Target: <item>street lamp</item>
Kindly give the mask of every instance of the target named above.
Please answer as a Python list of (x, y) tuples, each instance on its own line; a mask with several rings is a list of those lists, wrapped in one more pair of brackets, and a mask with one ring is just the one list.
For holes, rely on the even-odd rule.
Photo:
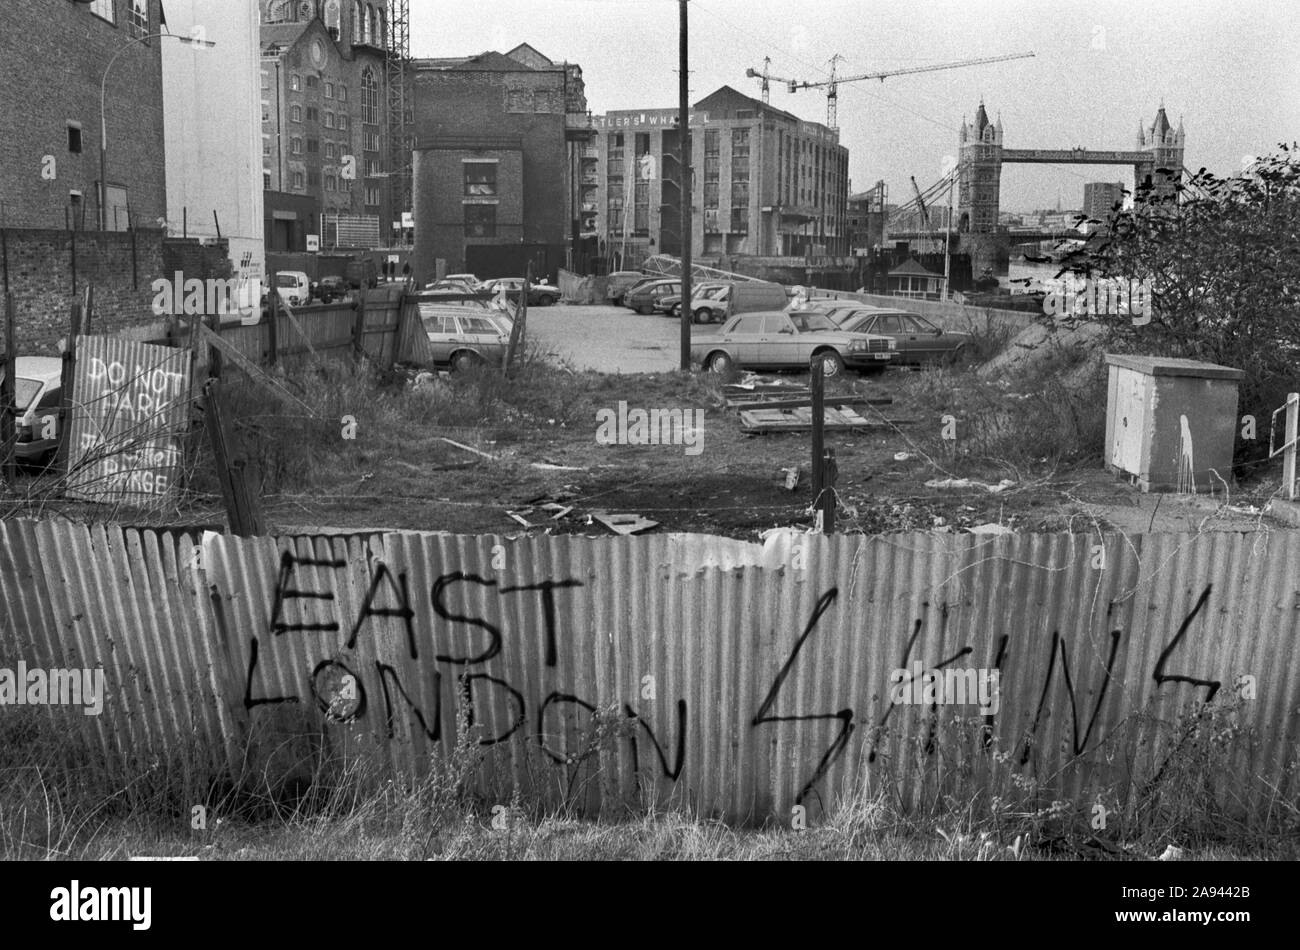
[(110, 71), (117, 60), (130, 46), (152, 39), (173, 38), (191, 46), (208, 49), (216, 47), (216, 42), (164, 32), (159, 32), (133, 38), (123, 45), (110, 59), (105, 68), (101, 82), (100, 143), (99, 220), (99, 230), (103, 231), (107, 229), (106, 210), (106, 164), (107, 148), (106, 125), (106, 87)]

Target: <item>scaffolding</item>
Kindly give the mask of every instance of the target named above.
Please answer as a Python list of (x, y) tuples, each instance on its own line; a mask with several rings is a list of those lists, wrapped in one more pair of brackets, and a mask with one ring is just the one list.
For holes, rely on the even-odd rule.
[(405, 213), (413, 211), (412, 197), (413, 91), (409, 84), (410, 37), (409, 0), (388, 0), (388, 41), (385, 52), (387, 103), (387, 139), (389, 154), (388, 162), (391, 208), (393, 215), (401, 222)]

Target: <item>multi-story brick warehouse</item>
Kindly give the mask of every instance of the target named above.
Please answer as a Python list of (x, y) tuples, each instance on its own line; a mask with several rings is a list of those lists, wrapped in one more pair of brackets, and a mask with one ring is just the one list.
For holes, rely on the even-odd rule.
[(161, 0), (95, 0), (75, 3), (64, 0), (5, 0), (0, 38), (0, 83), (7, 106), (0, 110), (0, 227), (97, 229), (100, 185), (101, 85), (108, 145), (104, 216), (107, 230), (126, 230), (129, 226), (156, 227), (166, 214), (162, 72), (159, 38), (147, 38), (161, 30)]
[(416, 235), (413, 267), (418, 279), (431, 279), (440, 260), (452, 271), (470, 270), (483, 277), (520, 275), (527, 260), (534, 262), (534, 275), (554, 274), (559, 266), (573, 266), (585, 249), (582, 241), (581, 154), (591, 133), (581, 69), (573, 63), (556, 63), (525, 44), (505, 54), (490, 52), (466, 58), (413, 61), (416, 145), (413, 165)]
[(371, 247), (398, 242), (391, 229), (403, 209), (394, 209), (388, 168), (386, 66), (387, 25), (382, 4), (350, 0), (263, 0), (261, 39), (262, 141), (267, 250), (304, 250), (307, 234), (318, 234), (322, 247), (343, 246)]
[[(693, 184), (693, 246), (702, 260), (740, 255), (785, 256), (815, 253), (847, 255), (848, 150), (838, 143), (838, 131), (806, 121), (725, 86), (694, 105), (691, 121)], [(592, 119), (598, 134), (595, 150), (595, 226), (616, 263), (623, 255), (629, 265), (653, 253), (679, 253), (679, 134), (676, 109), (614, 111)]]

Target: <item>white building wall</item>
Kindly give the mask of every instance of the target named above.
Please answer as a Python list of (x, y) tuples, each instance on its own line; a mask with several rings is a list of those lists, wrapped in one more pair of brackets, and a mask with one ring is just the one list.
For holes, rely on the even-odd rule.
[(170, 233), (205, 239), (217, 237), (218, 218), (221, 236), (230, 240), (230, 255), (237, 274), (259, 278), (265, 271), (263, 204), (259, 27), (260, 20), (257, 0), (165, 0), (166, 27), (171, 33), (214, 41), (215, 48), (203, 49), (173, 41), (162, 41), (168, 219)]

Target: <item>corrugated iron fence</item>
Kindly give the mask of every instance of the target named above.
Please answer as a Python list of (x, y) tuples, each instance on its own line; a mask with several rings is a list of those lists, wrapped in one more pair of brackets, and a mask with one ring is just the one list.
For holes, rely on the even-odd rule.
[[(55, 711), (112, 754), (200, 739), (218, 762), (236, 763), (267, 738), (314, 735), (313, 753), (372, 757), (374, 776), (420, 770), (455, 746), (459, 729), (488, 756), (478, 776), (484, 787), (539, 789), (596, 811), (654, 796), (740, 821), (823, 807), (864, 783), (891, 790), (905, 805), (922, 809), (946, 795), (1007, 794), (1035, 785), (1043, 795), (1081, 803), (1101, 794), (1124, 801), (1151, 785), (1192, 734), (1175, 722), (1212, 698), (1241, 732), (1208, 782), (1231, 810), (1257, 813), (1270, 795), (1293, 799), (1300, 683), (1300, 533), (1113, 536), (1070, 535), (833, 537), (781, 536), (765, 546), (698, 536), (510, 539), (404, 533), (367, 536), (237, 539), (46, 522), (0, 523), (0, 667), (105, 667), (109, 692), (102, 716)], [(947, 693), (925, 693), (926, 671), (951, 672)], [(981, 696), (973, 685), (996, 669), (998, 689)], [(973, 692), (963, 698), (952, 690), (967, 675)]]

